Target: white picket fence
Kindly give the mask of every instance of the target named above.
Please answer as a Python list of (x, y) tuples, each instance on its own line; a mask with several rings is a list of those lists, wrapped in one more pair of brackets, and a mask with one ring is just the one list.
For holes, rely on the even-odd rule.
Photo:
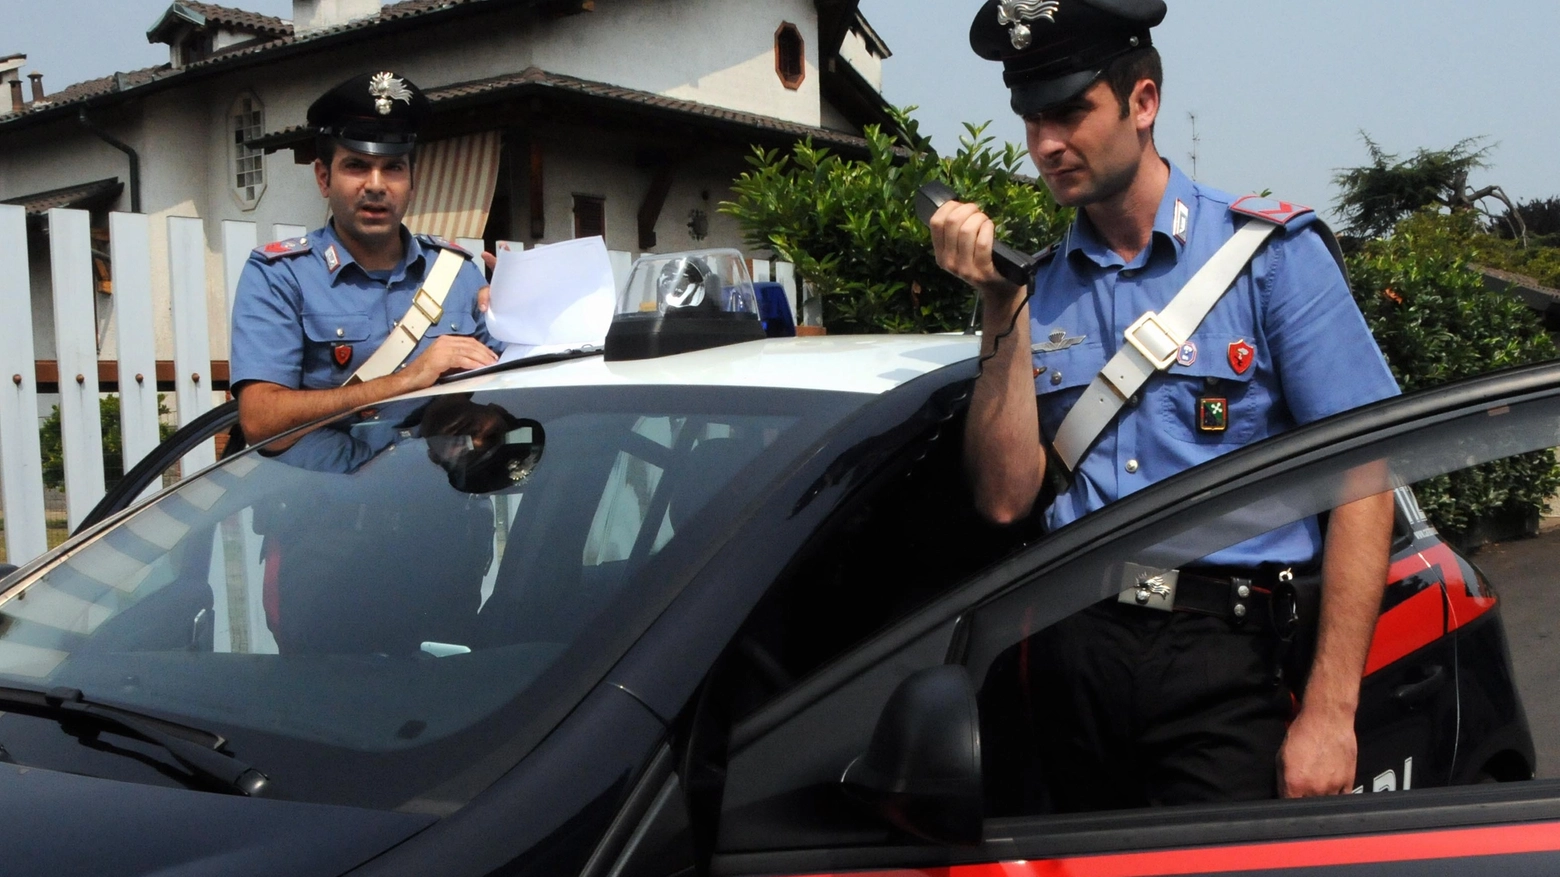
[[(159, 443), (156, 332), (159, 315), (171, 325), (177, 420), (182, 427), (213, 407), (212, 361), (227, 359), (227, 350), (215, 350), (207, 308), (208, 291), (225, 290), (225, 314), (230, 314), (240, 270), (262, 237), (255, 222), (222, 221), (219, 241), (209, 250), (220, 255), (221, 282), (208, 282), (204, 220), (174, 216), (166, 219), (166, 253), (153, 253), (150, 217), (116, 212), (109, 216), (110, 258), (124, 465), (127, 472)], [(39, 410), (25, 210), (0, 204), (0, 510), (3, 514), (7, 561), (18, 565), (48, 550), (39, 427)], [(49, 254), (61, 418), (67, 527), (72, 531), (105, 494), (99, 401), (99, 352), (89, 213), (56, 208), (48, 213)], [(793, 265), (754, 260), (754, 280), (782, 282), (795, 314), (796, 294)], [(193, 472), (215, 461), (215, 442), (207, 441), (182, 458), (182, 472)], [(167, 313), (157, 314), (153, 294), (154, 258), (167, 265)], [(633, 254), (613, 250), (609, 254), (620, 290), (632, 265)], [(278, 223), (269, 229), (268, 241), (304, 235), (306, 227)], [(457, 241), (475, 253), (483, 249), (481, 240)]]

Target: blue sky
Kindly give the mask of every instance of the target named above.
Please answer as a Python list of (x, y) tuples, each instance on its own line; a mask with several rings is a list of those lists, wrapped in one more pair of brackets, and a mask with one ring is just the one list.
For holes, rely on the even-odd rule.
[[(1554, 157), (1560, 144), (1560, 114), (1554, 110), (1548, 69), (1560, 23), (1560, 1), (1534, 0), (1470, 3), (1465, 0), (1288, 0), (1170, 0), (1170, 14), (1154, 35), (1166, 65), (1165, 104), (1156, 136), (1162, 153), (1191, 172), (1192, 133), (1187, 113), (1198, 114), (1198, 178), (1236, 193), (1269, 188), (1285, 198), (1325, 208), (1335, 197), (1330, 178), (1337, 169), (1366, 161), (1358, 131), (1365, 130), (1390, 151), (1446, 147), (1467, 136), (1486, 136), (1494, 146), (1490, 169), (1474, 176), (1475, 184), (1499, 183), (1517, 200), (1560, 195)], [(939, 150), (952, 151), (963, 122), (994, 121), (990, 132), (1003, 139), (1022, 140), (1021, 124), (1008, 111), (999, 66), (979, 60), (968, 50), (966, 34), (978, 0), (861, 0), (862, 9), (895, 53), (885, 67), (885, 92), (892, 103), (919, 105), (917, 116)], [(145, 43), (144, 32), (168, 5), (167, 0), (0, 0), (0, 55), (24, 51), (51, 91), (80, 80), (163, 62), (166, 49)], [(285, 17), (291, 15), (291, 0), (227, 0), (228, 4)]]

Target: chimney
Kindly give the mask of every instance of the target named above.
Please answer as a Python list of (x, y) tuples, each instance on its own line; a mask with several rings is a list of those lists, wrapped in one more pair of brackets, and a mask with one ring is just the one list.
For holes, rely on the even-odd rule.
[(35, 71), (28, 74), (28, 77), (31, 81), (31, 87), (32, 101), (36, 103), (45, 99), (45, 94), (43, 84), (43, 73)]
[(381, 0), (292, 0), (294, 33), (300, 35), (329, 28), (350, 22), (378, 16), (381, 8)]
[(14, 54), (0, 58), (0, 114), (22, 111), (24, 104), (20, 81), (20, 71), (26, 60), (26, 54)]

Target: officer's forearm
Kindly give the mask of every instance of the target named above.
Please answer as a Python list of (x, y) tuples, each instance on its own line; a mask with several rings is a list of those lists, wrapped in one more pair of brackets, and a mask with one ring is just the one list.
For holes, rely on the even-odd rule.
[(1323, 563), (1323, 585), (1317, 649), (1301, 706), (1352, 719), (1358, 702), (1361, 679), (1386, 581), (1393, 511), (1392, 493), (1381, 493), (1335, 508), (1330, 517)]
[[(972, 483), (976, 506), (982, 515), (999, 524), (1007, 524), (1029, 515), (1043, 482), (1045, 458), (1041, 448), (1033, 379), (1030, 335), (1024, 289), (1014, 296), (983, 296), (982, 357), (994, 353), (974, 386), (965, 437), (965, 461)], [(1012, 333), (997, 341), (1010, 325), (1015, 325)]]
[[(384, 400), (407, 390), (400, 372), (349, 386), (316, 390), (299, 390), (265, 382), (249, 382), (239, 392), (239, 419), (246, 441), (255, 444), (307, 423), (364, 405)], [(273, 450), (282, 450), (294, 443), (302, 434), (272, 445)]]

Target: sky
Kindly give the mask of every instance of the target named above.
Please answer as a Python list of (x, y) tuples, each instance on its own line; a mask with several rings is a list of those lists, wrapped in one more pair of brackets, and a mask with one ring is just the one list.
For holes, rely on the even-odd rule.
[[(1499, 184), (1516, 201), (1560, 195), (1554, 156), (1560, 149), (1560, 114), (1554, 110), (1549, 71), (1554, 35), (1560, 32), (1560, 1), (1530, 0), (1472, 3), (1462, 0), (1169, 0), (1170, 13), (1153, 35), (1165, 61), (1164, 103), (1155, 138), (1162, 154), (1192, 174), (1193, 128), (1188, 114), (1196, 114), (1196, 178), (1234, 194), (1270, 189), (1279, 197), (1324, 209), (1337, 197), (1331, 179), (1338, 169), (1363, 164), (1369, 159), (1360, 135), (1364, 131), (1389, 152), (1408, 154), (1417, 148), (1446, 148), (1467, 137), (1487, 137), (1490, 167), (1473, 175), (1474, 185)], [(895, 54), (885, 64), (885, 95), (896, 105), (917, 105), (916, 117), (939, 151), (954, 152), (965, 122), (993, 122), (987, 132), (1005, 140), (1022, 141), (1022, 125), (1009, 109), (998, 66), (971, 54), (966, 35), (979, 0), (861, 0), (861, 9)], [(51, 92), (80, 80), (163, 63), (167, 48), (146, 43), (143, 33), (169, 5), (169, 0), (0, 0), (0, 56), (23, 51)], [(290, 18), (291, 0), (227, 0), (227, 5)]]

